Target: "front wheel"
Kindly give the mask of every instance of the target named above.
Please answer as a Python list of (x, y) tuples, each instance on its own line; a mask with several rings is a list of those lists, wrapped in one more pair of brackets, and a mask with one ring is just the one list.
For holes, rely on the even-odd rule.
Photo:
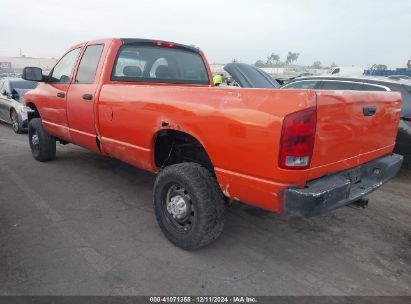
[(17, 134), (21, 134), (23, 131), (19, 117), (17, 113), (14, 109), (12, 109), (10, 117), (11, 119), (12, 127), (13, 131)]
[(34, 118), (29, 121), (28, 132), (29, 142), (33, 157), (37, 160), (42, 162), (49, 161), (54, 159), (56, 154), (56, 142), (55, 138), (47, 133), (43, 127), (42, 122), (40, 118)]
[(181, 248), (188, 250), (196, 249), (204, 246), (210, 243), (219, 237), (223, 229), (224, 223), (224, 198), (219, 186), (214, 176), (205, 168), (200, 165), (193, 163), (182, 163), (167, 167), (158, 174), (154, 187), (154, 204), (155, 214), (160, 227), (165, 235), (172, 243)]

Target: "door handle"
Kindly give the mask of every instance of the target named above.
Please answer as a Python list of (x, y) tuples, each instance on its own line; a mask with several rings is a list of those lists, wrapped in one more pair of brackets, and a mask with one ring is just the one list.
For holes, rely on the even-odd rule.
[(61, 92), (58, 92), (57, 95), (57, 97), (62, 98), (66, 97), (65, 96), (65, 93)]
[(377, 110), (375, 106), (371, 106), (369, 107), (363, 107), (363, 115), (366, 116), (371, 116), (375, 115), (376, 111)]
[(92, 94), (85, 94), (81, 97), (85, 100), (92, 100), (93, 98)]

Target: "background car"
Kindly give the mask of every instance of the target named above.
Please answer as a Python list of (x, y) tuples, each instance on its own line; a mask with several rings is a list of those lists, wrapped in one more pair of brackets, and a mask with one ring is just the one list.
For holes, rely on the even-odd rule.
[(17, 78), (6, 78), (4, 79), (0, 79), (0, 120), (5, 122), (11, 124), (13, 129), (15, 133), (21, 133), (27, 129), (27, 109), (24, 104), (23, 100), (25, 93), (37, 86), (37, 82), (29, 81)]
[(395, 152), (404, 155), (408, 163), (411, 163), (411, 80), (401, 78), (373, 77), (364, 76), (356, 77), (317, 76), (313, 77), (299, 78), (281, 87), (283, 89), (307, 89), (340, 90), (378, 91), (396, 91), (401, 93), (402, 97), (402, 105), (401, 118), (396, 143)]

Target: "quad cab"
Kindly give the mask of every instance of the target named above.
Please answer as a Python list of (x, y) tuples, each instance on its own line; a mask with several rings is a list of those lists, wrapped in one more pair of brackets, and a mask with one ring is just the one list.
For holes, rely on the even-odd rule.
[(224, 224), (224, 206), (227, 201), (237, 200), (274, 212), (286, 212), (293, 215), (314, 216), (357, 201), (395, 176), (401, 166), (402, 156), (392, 154), (401, 110), (401, 97), (399, 93), (375, 92), (255, 89), (230, 87), (220, 88), (214, 87), (209, 66), (203, 53), (198, 48), (170, 42), (142, 39), (120, 39), (114, 38), (86, 42), (73, 46), (58, 62), (48, 76), (43, 76), (41, 69), (30, 67), (24, 69), (23, 78), (41, 82), (36, 89), (25, 94), (26, 105), (32, 109), (29, 115), (29, 141), (34, 158), (40, 161), (50, 161), (56, 157), (56, 142), (75, 144), (100, 154), (116, 158), (138, 168), (158, 173), (154, 188), (154, 209), (159, 224), (166, 237), (177, 246), (186, 249), (195, 249), (210, 243), (220, 235)]

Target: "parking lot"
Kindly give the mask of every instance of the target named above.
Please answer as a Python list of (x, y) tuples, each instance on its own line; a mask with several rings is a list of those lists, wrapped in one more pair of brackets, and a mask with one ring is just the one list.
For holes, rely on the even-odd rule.
[(403, 169), (398, 177), (370, 196), (370, 207), (364, 211), (346, 207), (324, 216), (308, 219), (292, 218), (282, 215), (272, 214), (237, 203), (227, 209), (225, 229), (221, 237), (208, 247), (192, 252), (183, 251), (166, 240), (156, 222), (152, 208), (152, 188), (155, 176), (115, 160), (103, 157), (71, 145), (58, 145), (57, 160), (47, 163), (33, 161), (25, 134), (15, 135), (10, 126), (0, 123), (0, 295), (147, 295), (151, 294), (174, 295), (190, 294), (219, 295), (411, 295), (411, 185), (411, 170)]

